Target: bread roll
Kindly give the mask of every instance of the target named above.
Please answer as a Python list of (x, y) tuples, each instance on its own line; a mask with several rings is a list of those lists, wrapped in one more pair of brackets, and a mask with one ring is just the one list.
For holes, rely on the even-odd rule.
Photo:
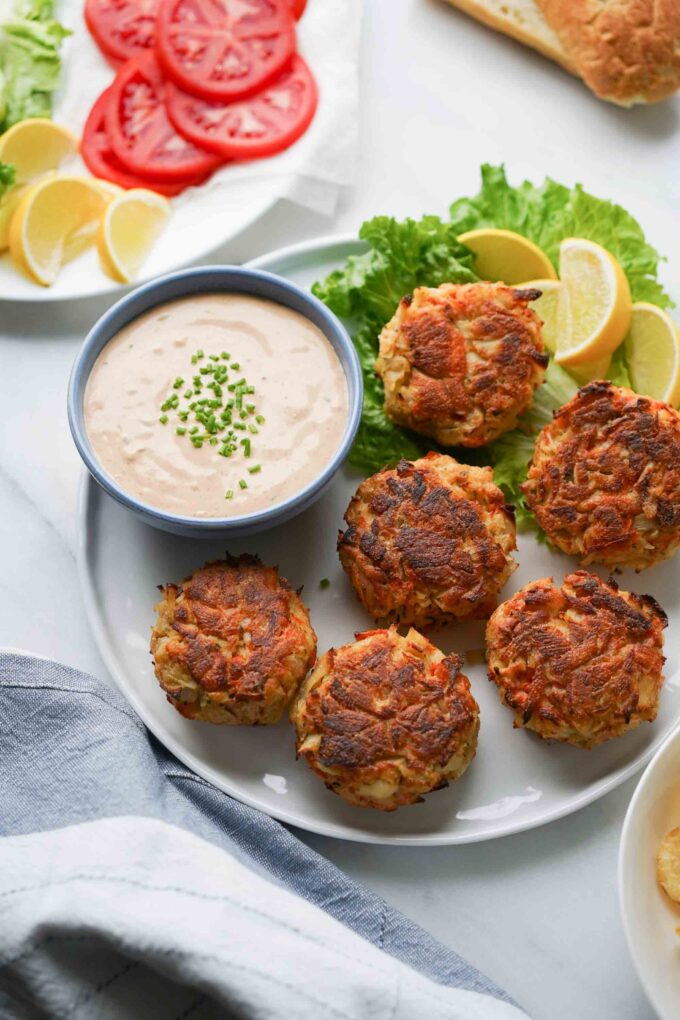
[(680, 88), (680, 0), (572, 0), (447, 0), (454, 6), (485, 24), (529, 46), (581, 77), (598, 97), (624, 106), (665, 99)]
[(569, 71), (576, 74), (576, 69), (562, 46), (557, 35), (549, 26), (534, 0), (447, 0), (455, 7), (479, 21), (531, 47), (550, 59), (559, 63)]
[(579, 74), (597, 96), (625, 106), (645, 102), (655, 102), (666, 98), (680, 88), (680, 0), (610, 0), (606, 4), (599, 0), (536, 0), (538, 6), (573, 61)]

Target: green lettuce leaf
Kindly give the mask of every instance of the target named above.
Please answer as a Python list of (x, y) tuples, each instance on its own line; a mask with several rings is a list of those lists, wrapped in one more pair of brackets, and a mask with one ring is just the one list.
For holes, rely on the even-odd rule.
[(485, 165), (481, 167), (482, 186), (478, 196), (457, 200), (450, 208), (451, 221), (457, 236), (469, 230), (490, 227), (504, 228), (524, 235), (543, 249), (557, 268), (560, 242), (567, 237), (583, 237), (602, 245), (619, 260), (628, 278), (633, 301), (648, 301), (665, 308), (672, 306), (672, 301), (656, 278), (660, 256), (646, 241), (641, 226), (624, 208), (610, 201), (597, 198), (589, 194), (579, 185), (571, 189), (548, 179), (539, 188), (526, 181), (514, 188), (508, 183), (504, 168)]
[(54, 0), (35, 0), (31, 2), (15, 5), (12, 15), (3, 22), (0, 29), (0, 110), (2, 131), (22, 120), (35, 117), (50, 117), (52, 110), (52, 96), (58, 85), (61, 67), (60, 50), (63, 39), (71, 33), (54, 19)]
[(485, 454), (494, 470), (494, 479), (511, 503), (515, 504), (518, 529), (523, 530), (536, 524), (519, 488), (526, 479), (528, 466), (531, 459), (537, 433), (553, 418), (553, 411), (560, 407), (574, 396), (578, 389), (578, 383), (551, 358), (542, 386), (536, 390), (533, 403), (521, 418), (516, 429), (505, 434), (485, 448)]
[(436, 286), (444, 282), (475, 282), (478, 278), (471, 269), (473, 258), (470, 252), (458, 242), (451, 225), (434, 216), (426, 216), (418, 221), (408, 219), (400, 223), (391, 217), (379, 216), (363, 224), (359, 237), (369, 245), (365, 253), (349, 257), (344, 267), (312, 287), (313, 293), (327, 304), (337, 315), (348, 321), (363, 370), (365, 394), (361, 424), (349, 458), (350, 463), (369, 474), (388, 464), (394, 464), (402, 457), (417, 458), (432, 447), (432, 443), (391, 423), (383, 411), (383, 387), (374, 370), (380, 330), (393, 314), (402, 297), (420, 285)]
[(14, 166), (0, 162), (0, 198), (1, 200), (7, 190), (12, 187), (15, 182), (16, 175)]
[[(401, 222), (381, 215), (364, 224), (359, 234), (367, 246), (365, 253), (348, 258), (345, 266), (314, 286), (312, 291), (348, 324), (364, 371), (365, 397), (362, 421), (349, 461), (369, 474), (404, 457), (412, 459), (435, 447), (434, 442), (392, 424), (384, 414), (382, 385), (374, 370), (380, 330), (391, 317), (401, 298), (419, 285), (436, 286), (443, 282), (474, 282), (473, 258), (457, 239), (465, 231), (486, 227), (506, 228), (524, 235), (540, 246), (557, 266), (560, 241), (569, 236), (585, 237), (604, 246), (618, 258), (629, 280), (633, 301), (649, 301), (665, 308), (673, 305), (657, 278), (660, 256), (647, 242), (637, 221), (619, 205), (590, 195), (579, 185), (572, 189), (549, 179), (539, 186), (526, 181), (515, 188), (508, 183), (504, 167), (482, 166), (482, 188), (475, 197), (458, 199), (450, 208), (450, 223), (433, 216)], [(551, 359), (544, 384), (536, 392), (533, 403), (516, 428), (481, 450), (447, 450), (461, 462), (493, 465), (496, 482), (517, 509), (519, 527), (536, 526), (521, 494), (537, 432), (551, 419), (552, 413), (575, 394), (579, 385)], [(631, 385), (623, 346), (613, 356), (609, 376), (616, 384)]]

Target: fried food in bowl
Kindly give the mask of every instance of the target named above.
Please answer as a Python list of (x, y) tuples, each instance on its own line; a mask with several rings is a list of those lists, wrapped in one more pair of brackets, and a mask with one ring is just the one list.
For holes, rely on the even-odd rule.
[(657, 880), (671, 900), (680, 904), (680, 828), (675, 828), (666, 835), (659, 846), (656, 863), (657, 869)]
[(275, 568), (263, 565), (257, 557), (244, 555), (206, 564), (179, 585), (161, 585), (162, 598), (155, 608), (159, 617), (152, 631), (151, 646), (156, 676), (169, 701), (185, 718), (229, 725), (261, 725), (277, 723), (316, 657), (316, 637), (302, 600)]
[(422, 800), (423, 795), (446, 785), (463, 774), (475, 755), (479, 725), (479, 711), (466, 676), (461, 671), (461, 660), (455, 655), (446, 656), (413, 628), (404, 638), (394, 628), (357, 634), (354, 642), (324, 653), (302, 687), (290, 711), (297, 735), (297, 753), (330, 789), (352, 805), (388, 811)]
[(362, 604), (375, 619), (413, 625), (417, 627), (436, 626), (461, 618), (487, 618), (496, 605), (498, 593), (517, 566), (511, 554), (516, 547), (516, 531), (513, 513), (493, 479), (492, 469), (464, 465), (443, 454), (431, 453), (413, 463), (403, 460), (393, 469), (384, 469), (360, 484), (344, 515), (348, 528), (338, 536), (338, 551), (343, 566)]
[(673, 407), (605, 381), (595, 381), (582, 388), (539, 434), (526, 482), (522, 486), (527, 502), (551, 542), (565, 553), (578, 557), (585, 566), (591, 563), (644, 569), (671, 557), (680, 545), (680, 415)]
[(394, 315), (381, 332), (376, 370), (385, 385), (385, 413), (396, 423), (437, 440), (441, 445), (476, 447), (486, 444), (516, 426), (518, 418), (532, 403), (534, 390), (542, 382), (548, 361), (541, 335), (541, 321), (528, 304), (539, 297), (541, 291), (508, 287), (501, 283), (469, 284), (443, 284), (436, 288), (420, 287), (402, 299)]
[(528, 728), (544, 739), (564, 742), (587, 749), (655, 719), (663, 683), (663, 630), (667, 625), (666, 614), (652, 597), (621, 591), (612, 579), (607, 582), (585, 571), (577, 571), (567, 576), (561, 586), (548, 577), (526, 586), (501, 605), (490, 618), (486, 631), (488, 675), (498, 688), (502, 701), (514, 711), (514, 726)]

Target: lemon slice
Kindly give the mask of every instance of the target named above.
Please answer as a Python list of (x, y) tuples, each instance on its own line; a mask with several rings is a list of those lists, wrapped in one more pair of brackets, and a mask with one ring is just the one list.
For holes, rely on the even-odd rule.
[(123, 283), (131, 282), (137, 275), (155, 242), (162, 231), (170, 214), (170, 204), (166, 199), (154, 192), (144, 189), (132, 189), (114, 198), (106, 207), (97, 236), (97, 245), (103, 268), (113, 278)]
[(630, 329), (625, 341), (625, 352), (632, 384), (635, 391), (675, 406), (680, 402), (680, 334), (674, 321), (667, 312), (652, 304), (642, 302), (633, 305)]
[(57, 169), (63, 161), (78, 152), (78, 140), (70, 131), (48, 119), (38, 118), (21, 121), (14, 125), (0, 137), (0, 161), (15, 166), (17, 185), (31, 182), (46, 172)]
[(542, 322), (542, 336), (546, 349), (553, 354), (556, 350), (557, 342), (560, 297), (562, 292), (562, 286), (559, 280), (553, 279), (536, 279), (521, 283), (522, 289), (535, 289), (541, 291), (541, 297), (530, 303), (530, 307), (537, 313)]
[(116, 184), (100, 178), (94, 178), (93, 182), (102, 192), (108, 201), (124, 193), (124, 189)]
[(536, 245), (521, 235), (508, 230), (489, 228), (484, 228), (463, 233), (458, 239), (475, 254), (475, 272), (483, 279), (491, 281), (502, 281), (509, 285), (516, 285), (524, 281), (536, 278), (556, 279), (557, 274), (546, 254)]
[(560, 244), (559, 276), (565, 288), (566, 300), (561, 301), (556, 361), (567, 368), (597, 362), (611, 355), (623, 340), (630, 325), (632, 306), (628, 281), (618, 261), (604, 248), (586, 239), (570, 238)]
[(74, 257), (93, 242), (98, 223), (107, 201), (102, 191), (89, 178), (66, 175), (57, 175), (43, 178), (29, 187), (19, 203), (10, 223), (9, 240), (11, 255), (16, 264), (40, 284), (48, 286), (54, 282), (63, 263)]
[[(522, 288), (540, 290), (542, 296), (529, 304), (542, 320), (542, 336), (546, 349), (553, 355), (557, 347), (561, 316), (560, 305), (562, 301), (568, 300), (568, 293), (559, 280), (540, 279), (521, 284)], [(568, 371), (581, 385), (596, 379), (601, 379), (606, 376), (610, 366), (611, 354), (581, 366), (570, 366)]]
[(0, 252), (5, 251), (9, 245), (9, 232), (11, 220), (16, 209), (21, 199), (28, 189), (27, 185), (13, 187), (5, 194), (0, 202)]

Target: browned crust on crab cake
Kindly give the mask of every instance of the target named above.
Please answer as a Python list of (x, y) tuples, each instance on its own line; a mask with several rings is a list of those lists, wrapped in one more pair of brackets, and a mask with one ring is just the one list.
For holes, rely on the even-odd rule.
[(357, 634), (355, 642), (325, 653), (302, 687), (290, 711), (297, 735), (297, 753), (329, 788), (353, 805), (389, 811), (421, 800), (423, 795), (460, 777), (475, 755), (479, 725), (479, 711), (466, 676), (461, 671), (461, 660), (455, 655), (446, 656), (413, 628), (404, 638), (394, 628)]
[(497, 608), (486, 627), (488, 676), (497, 685), (502, 699), (514, 712), (514, 725), (532, 730), (545, 739), (562, 741), (585, 749), (623, 734), (644, 721), (651, 722), (656, 718), (663, 681), (663, 630), (667, 625), (666, 614), (652, 597), (621, 591), (612, 579), (607, 582), (585, 571), (577, 571), (567, 576), (560, 587), (549, 577), (526, 586)]
[(511, 554), (517, 545), (513, 509), (507, 506), (501, 490), (493, 483), (492, 469), (462, 465), (447, 455), (431, 453), (413, 463), (403, 460), (393, 469), (385, 469), (361, 483), (345, 514), (347, 529), (338, 536), (339, 558), (362, 604), (375, 619), (424, 627), (438, 626), (459, 618), (487, 618), (497, 603), (497, 595), (517, 566)]
[(673, 94), (680, 86), (680, 5), (677, 0), (587, 0), (537, 0), (538, 6), (586, 83), (599, 97), (627, 106), (636, 103), (659, 101)]
[(539, 434), (523, 492), (538, 521), (552, 543), (566, 553), (579, 557), (584, 565), (600, 562), (610, 567), (625, 566), (642, 569), (671, 557), (680, 544), (680, 414), (671, 406), (603, 381), (590, 383), (556, 413), (554, 419)]
[(152, 631), (151, 646), (156, 676), (170, 703), (186, 718), (230, 725), (276, 724), (316, 658), (316, 640), (307, 609), (276, 568), (263, 565), (257, 557), (244, 555), (206, 564), (179, 585), (161, 585), (162, 598), (155, 608), (159, 616)]
[(542, 382), (547, 362), (541, 334), (541, 321), (528, 303), (541, 295), (539, 291), (507, 287), (499, 282), (468, 284), (443, 284), (437, 288), (420, 287), (401, 301), (391, 321), (382, 329), (376, 369), (385, 387), (385, 412), (394, 422), (437, 440), (442, 445), (476, 447), (486, 444), (515, 426), (520, 415), (531, 405), (535, 388)]

